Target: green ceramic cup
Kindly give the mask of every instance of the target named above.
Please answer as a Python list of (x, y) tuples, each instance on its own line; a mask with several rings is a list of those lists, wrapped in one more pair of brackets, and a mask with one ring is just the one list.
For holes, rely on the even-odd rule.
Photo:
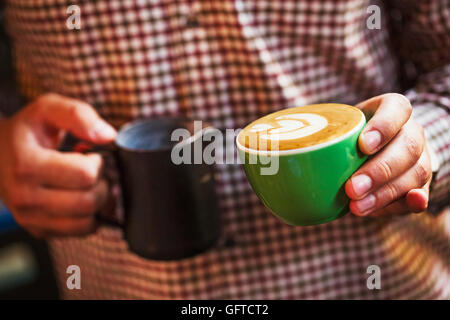
[[(349, 177), (366, 161), (367, 157), (359, 151), (357, 144), (358, 138), (366, 122), (365, 118), (361, 111), (362, 116), (361, 121), (350, 131), (338, 138), (324, 143), (298, 149), (282, 151), (276, 153), (256, 151), (247, 148), (239, 143), (239, 135), (236, 139), (240, 160), (243, 165), (247, 177), (253, 189), (265, 206), (271, 210), (275, 215), (287, 223), (296, 226), (304, 226), (320, 224), (332, 221), (344, 215), (349, 211), (348, 206), (349, 200), (344, 191), (344, 186)], [(271, 171), (277, 172), (274, 174), (266, 174)], [(278, 162), (278, 170), (274, 170)], [(266, 170), (265, 174), (261, 174)]]

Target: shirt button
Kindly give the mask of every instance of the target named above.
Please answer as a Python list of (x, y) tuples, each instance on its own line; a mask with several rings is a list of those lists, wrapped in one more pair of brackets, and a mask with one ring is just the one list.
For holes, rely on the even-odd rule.
[(199, 22), (196, 16), (192, 15), (191, 15), (187, 17), (186, 22), (186, 27), (190, 28), (194, 28), (199, 27)]
[(195, 1), (195, 2), (191, 4), (189, 8), (189, 12), (186, 12), (186, 17), (185, 23), (186, 27), (191, 28), (195, 28), (200, 26), (200, 23), (198, 18), (202, 11), (202, 4), (199, 2)]

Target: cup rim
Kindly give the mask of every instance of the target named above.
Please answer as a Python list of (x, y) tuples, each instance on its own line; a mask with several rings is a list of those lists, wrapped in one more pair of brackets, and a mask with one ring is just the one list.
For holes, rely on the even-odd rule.
[(151, 153), (166, 152), (172, 149), (171, 145), (154, 149), (136, 148), (132, 148), (127, 146), (120, 141), (121, 136), (125, 135), (127, 131), (141, 125), (146, 125), (155, 121), (164, 121), (177, 122), (181, 123), (189, 120), (179, 117), (160, 117), (156, 118), (152, 118), (136, 119), (126, 123), (119, 128), (117, 136), (114, 143), (119, 149), (130, 152), (135, 153)]
[(352, 129), (341, 136), (331, 140), (316, 145), (304, 147), (288, 150), (278, 150), (262, 151), (248, 148), (240, 144), (239, 140), (239, 136), (242, 134), (243, 130), (237, 135), (236, 140), (236, 144), (239, 150), (250, 154), (262, 156), (278, 156), (300, 154), (305, 153), (321, 149), (338, 143), (346, 139), (354, 134), (362, 128), (366, 122), (365, 114), (359, 109), (355, 108), (360, 112), (361, 116), (360, 122)]
[(193, 143), (205, 134), (215, 129), (209, 122), (203, 121), (205, 125), (202, 129), (198, 131), (192, 132), (189, 138), (164, 147), (160, 147), (155, 149), (135, 148), (130, 147), (125, 145), (121, 140), (122, 136), (128, 133), (127, 131), (142, 125), (147, 125), (153, 122), (164, 121), (182, 125), (188, 124), (191, 120), (187, 118), (179, 117), (158, 117), (160, 118), (155, 118), (137, 119), (126, 123), (118, 130), (118, 134), (114, 142), (115, 145), (118, 149), (130, 152), (137, 153), (152, 153), (165, 152), (170, 151), (177, 148), (181, 148), (185, 145)]

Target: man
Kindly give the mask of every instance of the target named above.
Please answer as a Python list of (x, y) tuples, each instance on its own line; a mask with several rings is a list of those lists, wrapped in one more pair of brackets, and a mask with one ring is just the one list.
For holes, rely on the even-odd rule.
[[(64, 298), (276, 298), (361, 298), (403, 298), (448, 299), (450, 278), (448, 214), (442, 213), (449, 200), (450, 136), (449, 120), (450, 50), (449, 3), (443, 0), (420, 2), (405, 1), (328, 0), (156, 1), (120, 0), (80, 1), (80, 30), (66, 27), (68, 15), (65, 1), (53, 0), (33, 3), (24, 0), (6, 1), (4, 12), (5, 25), (11, 40), (18, 86), (27, 101), (22, 110), (0, 122), (0, 195), (12, 211), (17, 222), (32, 234), (49, 239)], [(115, 128), (135, 118), (178, 115), (211, 121), (218, 128), (240, 128), (255, 119), (276, 109), (319, 102), (338, 102), (357, 105), (371, 118), (360, 137), (359, 148), (372, 157), (345, 185), (352, 213), (332, 223), (310, 227), (292, 227), (284, 224), (265, 210), (250, 188), (240, 166), (218, 165), (220, 179), (217, 190), (222, 211), (223, 238), (215, 248), (195, 257), (172, 262), (163, 262), (141, 259), (128, 251), (119, 228), (95, 224), (94, 216), (107, 202), (109, 187), (99, 174), (104, 163), (98, 154), (61, 153), (55, 150), (66, 132), (96, 144), (108, 143), (116, 137)], [(73, 263), (81, 267), (83, 289), (70, 291), (65, 287), (66, 268)], [(367, 280), (374, 265), (380, 268), (381, 288), (373, 288)], [(380, 28), (370, 27), (368, 9), (380, 18)], [(110, 212), (120, 223), (120, 215)]]

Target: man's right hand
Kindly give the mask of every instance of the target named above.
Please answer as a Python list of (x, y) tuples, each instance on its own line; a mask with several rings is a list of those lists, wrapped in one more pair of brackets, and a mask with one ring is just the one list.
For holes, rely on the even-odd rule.
[(56, 151), (67, 131), (80, 139), (96, 144), (105, 144), (113, 141), (117, 134), (113, 127), (106, 123), (91, 106), (83, 102), (55, 94), (47, 94), (40, 97), (9, 119), (0, 120), (0, 197), (12, 212), (16, 222), (36, 237), (83, 235), (95, 230), (95, 214), (106, 202), (108, 195), (108, 185), (100, 176), (102, 165), (102, 157), (97, 154), (63, 153)]

